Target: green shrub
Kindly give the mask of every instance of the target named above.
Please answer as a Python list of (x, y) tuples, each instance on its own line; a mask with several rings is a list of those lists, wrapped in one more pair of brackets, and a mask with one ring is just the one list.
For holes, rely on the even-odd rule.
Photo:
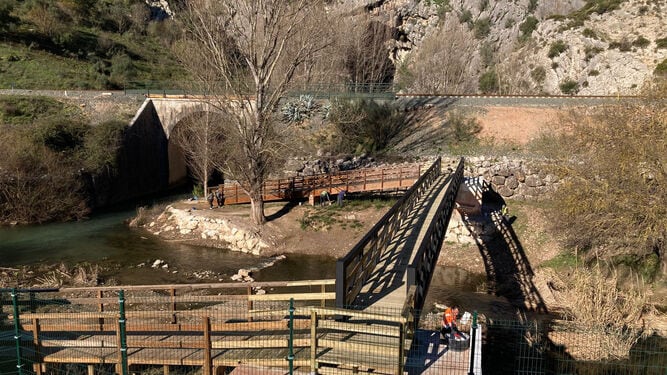
[(564, 41), (560, 40), (556, 40), (558, 41), (552, 43), (549, 50), (548, 55), (549, 58), (553, 58), (559, 55), (568, 49), (568, 46)]
[(540, 66), (539, 66), (531, 70), (531, 78), (537, 83), (543, 83), (546, 77), (546, 71), (544, 67)]
[(63, 116), (55, 117), (42, 119), (37, 121), (33, 130), (33, 139), (36, 144), (45, 146), (55, 152), (73, 155), (82, 149), (84, 142), (87, 129), (87, 125)]
[(529, 39), (533, 31), (536, 29), (539, 22), (536, 18), (532, 16), (528, 16), (523, 23), (520, 24), (519, 27), (521, 34), (519, 38), (522, 41)]
[(590, 46), (586, 46), (584, 50), (585, 54), (585, 61), (589, 61), (596, 55), (601, 52), (602, 52), (602, 49), (598, 47)]
[(609, 47), (611, 49), (617, 49), (622, 52), (628, 52), (632, 50), (632, 44), (628, 41), (624, 39), (620, 41), (618, 41), (610, 42)]
[(466, 9), (465, 10), (461, 10), (461, 11), (458, 16), (458, 19), (460, 23), (466, 23), (469, 25), (473, 24), (472, 23), (472, 14), (470, 10)]
[(491, 65), (492, 65), (494, 58), (494, 51), (493, 46), (492, 44), (488, 42), (484, 42), (480, 47), (480, 51), (479, 51), (483, 66), (487, 67)]
[(517, 21), (512, 18), (507, 18), (505, 21), (504, 27), (507, 29), (513, 27), (516, 22)]
[(0, 96), (0, 123), (11, 124), (27, 124), (37, 119), (41, 118), (54, 116), (64, 112), (69, 112), (73, 110), (68, 108), (64, 104), (51, 98), (43, 97)]
[(389, 104), (380, 104), (371, 100), (360, 100), (356, 99), (350, 100), (340, 99), (332, 102), (328, 117), (328, 121), (333, 125), (336, 135), (331, 145), (327, 145), (332, 153), (354, 153), (358, 154), (367, 153), (382, 153), (390, 146), (397, 136), (403, 129), (406, 123), (405, 112), (398, 110)]
[(597, 35), (595, 31), (589, 28), (585, 28), (582, 32), (582, 34), (585, 38), (586, 37), (594, 39), (597, 39)]
[(667, 58), (657, 65), (654, 71), (654, 75), (659, 76), (667, 76)]
[(536, 10), (538, 4), (538, 0), (529, 0), (528, 7), (527, 9), (528, 13), (532, 13), (533, 12)]
[(559, 87), (562, 93), (568, 95), (573, 95), (577, 93), (579, 89), (579, 86), (577, 82), (573, 80), (567, 80), (560, 83)]
[(647, 47), (650, 43), (650, 41), (642, 36), (640, 36), (632, 42), (632, 45), (636, 47), (641, 48)]
[(657, 48), (667, 48), (667, 38), (661, 38), (655, 40)]
[(587, 0), (585, 5), (567, 16), (571, 20), (565, 27), (570, 28), (580, 27), (584, 25), (584, 21), (588, 20), (592, 13), (602, 14), (617, 9), (621, 4), (627, 0)]
[(498, 91), (499, 85), (499, 81), (496, 73), (494, 69), (491, 69), (481, 75), (479, 79), (479, 88), (480, 92), (485, 93), (494, 93)]
[(489, 18), (481, 18), (474, 22), (473, 27), (474, 34), (476, 39), (482, 39), (486, 37), (490, 33), (491, 25)]
[(552, 62), (551, 67), (553, 69), (555, 69), (559, 67), (559, 64), (556, 62)]
[(476, 137), (482, 129), (482, 128), (478, 121), (474, 118), (467, 118), (457, 110), (449, 113), (447, 124), (450, 130), (450, 140), (454, 145), (458, 145), (476, 140)]
[(588, 73), (589, 76), (597, 76), (599, 75), (599, 71), (594, 69), (592, 71), (591, 69)]
[(127, 126), (125, 122), (117, 120), (113, 120), (98, 124), (90, 129), (85, 137), (84, 146), (84, 164), (89, 170), (94, 172), (111, 171), (115, 170), (117, 163), (117, 152), (122, 145), (124, 132)]
[(480, 0), (479, 5), (479, 11), (482, 12), (487, 9), (487, 8), (489, 4), (489, 0)]

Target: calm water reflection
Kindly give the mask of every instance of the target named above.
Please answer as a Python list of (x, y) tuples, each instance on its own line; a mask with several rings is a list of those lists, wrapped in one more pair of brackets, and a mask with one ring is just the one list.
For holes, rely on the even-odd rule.
[[(103, 265), (110, 270), (106, 276), (116, 278), (120, 283), (143, 284), (178, 282), (196, 282), (182, 276), (184, 271), (205, 270), (231, 277), (240, 268), (259, 268), (268, 263), (271, 259), (221, 249), (192, 246), (175, 242), (165, 242), (149, 236), (141, 231), (128, 228), (123, 222), (134, 215), (134, 210), (97, 215), (86, 221), (22, 227), (0, 227), (0, 267), (57, 263), (62, 262), (69, 265), (86, 262)], [(273, 266), (254, 273), (256, 280), (333, 278), (335, 273), (335, 260), (328, 257), (304, 256), (291, 256)], [(163, 258), (169, 265), (169, 269), (136, 268), (141, 263), (148, 263)], [(230, 281), (227, 276), (223, 281)]]

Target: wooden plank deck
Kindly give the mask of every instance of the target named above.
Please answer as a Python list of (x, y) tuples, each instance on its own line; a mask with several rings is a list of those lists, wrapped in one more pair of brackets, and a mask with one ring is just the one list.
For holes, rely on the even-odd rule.
[(365, 311), (381, 313), (387, 313), (391, 311), (400, 311), (405, 302), (407, 293), (407, 268), (413, 259), (428, 229), (429, 224), (436, 213), (440, 202), (444, 199), (448, 184), (448, 175), (441, 175), (429, 190), (428, 194), (420, 201), (411, 214), (403, 223), (389, 247), (385, 252), (375, 268), (372, 275), (361, 290), (355, 302), (357, 306), (364, 307)]

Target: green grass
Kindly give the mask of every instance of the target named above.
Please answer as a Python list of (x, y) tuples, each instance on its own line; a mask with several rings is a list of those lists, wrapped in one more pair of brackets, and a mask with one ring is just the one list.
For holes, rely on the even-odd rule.
[(58, 117), (75, 118), (83, 115), (78, 107), (67, 105), (51, 98), (43, 97), (27, 97), (5, 96), (0, 96), (0, 124), (17, 125), (23, 125), (30, 124), (34, 121), (41, 118), (53, 118)]
[(309, 207), (298, 221), (302, 230), (311, 230), (315, 231), (331, 229), (334, 225), (338, 225), (342, 228), (355, 230), (363, 228), (363, 223), (356, 218), (350, 219), (344, 218), (348, 214), (352, 214), (356, 211), (361, 211), (373, 208), (377, 210), (390, 207), (396, 202), (396, 199), (390, 198), (376, 198), (372, 199), (363, 199), (345, 200), (342, 208), (334, 203), (327, 206), (317, 206)]
[(4, 44), (0, 43), (0, 88), (9, 88), (13, 87), (27, 89), (50, 88), (54, 89), (81, 88), (101, 88), (88, 86), (94, 86), (94, 78), (89, 75), (92, 64), (77, 60), (53, 55), (43, 51), (31, 50), (27, 47)]
[(578, 266), (576, 265), (581, 263), (574, 254), (568, 252), (564, 252), (551, 259), (548, 260), (540, 264), (540, 268), (541, 267), (551, 268), (555, 270), (560, 270), (568, 268), (572, 268)]
[(41, 89), (119, 89), (136, 84), (132, 82), (159, 82), (157, 86), (163, 88), (172, 85), (173, 79), (186, 80), (183, 70), (175, 60), (167, 47), (156, 38), (149, 35), (117, 34), (94, 29), (79, 27), (72, 28), (70, 40), (55, 42), (20, 27), (17, 31), (8, 34), (7, 38), (0, 42), (0, 88)]

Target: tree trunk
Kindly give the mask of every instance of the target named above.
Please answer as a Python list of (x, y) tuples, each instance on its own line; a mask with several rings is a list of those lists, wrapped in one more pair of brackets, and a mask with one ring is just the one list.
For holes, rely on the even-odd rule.
[(254, 194), (250, 197), (251, 201), (251, 218), (253, 222), (258, 225), (264, 224), (266, 222), (266, 218), (264, 214), (264, 202), (263, 197), (261, 193), (257, 195)]

